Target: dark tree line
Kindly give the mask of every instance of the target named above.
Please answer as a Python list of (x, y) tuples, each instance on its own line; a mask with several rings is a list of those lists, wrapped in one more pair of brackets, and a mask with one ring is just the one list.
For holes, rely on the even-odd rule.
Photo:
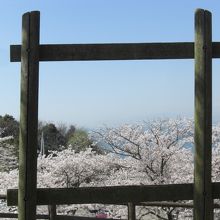
[[(93, 142), (90, 138), (87, 131), (83, 129), (77, 128), (73, 125), (68, 126), (64, 124), (60, 124), (56, 125), (53, 123), (41, 122), (40, 120), (38, 128), (38, 148), (40, 151), (40, 146), (42, 135), (43, 133), (44, 144), (45, 148), (45, 152), (47, 155), (49, 151), (60, 151), (66, 148), (72, 148), (77, 152), (82, 151), (89, 147), (92, 147), (94, 151), (98, 153), (102, 153), (102, 150), (96, 145)], [(12, 137), (14, 138), (10, 140), (10, 144), (14, 146), (14, 152), (16, 156), (18, 156), (19, 134), (19, 122), (12, 116), (7, 114), (0, 117), (0, 128), (1, 130), (0, 137), (14, 136)]]

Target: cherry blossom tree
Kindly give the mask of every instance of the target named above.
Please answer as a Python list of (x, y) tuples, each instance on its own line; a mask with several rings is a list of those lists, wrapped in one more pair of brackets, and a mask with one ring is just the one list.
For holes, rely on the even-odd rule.
[[(101, 155), (97, 154), (90, 148), (81, 152), (75, 152), (74, 150), (68, 149), (58, 152), (52, 152), (47, 156), (39, 156), (38, 161), (38, 187), (72, 187), (95, 186), (134, 185), (148, 185), (159, 184), (188, 183), (193, 182), (193, 124), (191, 120), (183, 119), (169, 119), (165, 120), (157, 120), (140, 124), (125, 125), (115, 128), (103, 128), (92, 133), (93, 139), (95, 138), (98, 144), (104, 144), (107, 148), (108, 152)], [(100, 210), (104, 211), (107, 210), (111, 217), (127, 219), (127, 206), (91, 204), (82, 204), (80, 205), (64, 205), (58, 207), (58, 214), (86, 215), (94, 217), (96, 212)], [(161, 219), (165, 220), (182, 219), (192, 219), (192, 214), (191, 210), (182, 208), (164, 207), (155, 207), (137, 206), (136, 211), (137, 219)], [(217, 125), (213, 127), (213, 181), (219, 181), (220, 163), (220, 126)], [(8, 172), (0, 172), (0, 193), (5, 193), (6, 188), (17, 188), (17, 180), (18, 172), (16, 169)], [(45, 213), (46, 207), (39, 207), (39, 212)], [(17, 211), (12, 207), (10, 211)], [(4, 203), (0, 202), (1, 208)], [(5, 210), (9, 208), (4, 205)], [(216, 212), (216, 216), (220, 213)]]
[[(95, 137), (101, 143), (107, 144), (109, 151), (126, 158), (130, 158), (128, 163), (131, 167), (128, 176), (132, 177), (134, 181), (124, 180), (122, 184), (160, 184), (183, 183), (188, 183), (193, 181), (193, 154), (191, 148), (189, 148), (193, 143), (193, 125), (191, 120), (183, 119), (167, 119), (165, 120), (158, 120), (135, 125), (124, 125), (118, 128), (106, 128), (95, 131)], [(176, 208), (150, 208), (142, 207), (139, 217), (140, 218), (150, 214), (155, 216), (160, 219), (174, 219), (174, 216), (177, 217), (182, 209)], [(108, 180), (109, 182), (111, 178), (117, 179), (113, 175), (124, 176), (125, 169), (123, 169), (122, 174), (114, 173)]]

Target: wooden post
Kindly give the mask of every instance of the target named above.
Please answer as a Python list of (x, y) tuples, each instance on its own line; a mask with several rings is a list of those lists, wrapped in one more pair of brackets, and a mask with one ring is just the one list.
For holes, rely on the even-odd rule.
[(25, 13), (22, 18), (22, 37), (21, 60), (21, 89), (20, 112), (20, 126), (19, 149), (19, 181), (18, 204), (18, 220), (36, 220), (36, 196), (37, 174), (37, 141), (38, 119), (38, 107), (39, 61), (39, 33), (40, 13), (36, 11), (36, 12)]
[(128, 220), (135, 220), (136, 219), (135, 204), (133, 203), (128, 203)]
[(56, 205), (50, 205), (48, 206), (49, 216), (49, 220), (55, 220), (56, 218)]
[(212, 141), (212, 54), (211, 19), (211, 13), (202, 9), (198, 9), (195, 14), (195, 134), (194, 138), (195, 144), (195, 149), (194, 192), (194, 220), (213, 220), (213, 200), (212, 195), (211, 172), (211, 163)]

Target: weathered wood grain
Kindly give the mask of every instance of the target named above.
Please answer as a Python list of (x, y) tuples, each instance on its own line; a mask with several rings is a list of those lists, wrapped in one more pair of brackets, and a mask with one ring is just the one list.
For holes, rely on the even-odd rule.
[(49, 219), (50, 220), (56, 220), (57, 213), (56, 209), (56, 205), (52, 204), (54, 205), (48, 205)]
[[(194, 43), (190, 42), (178, 42), (176, 43), (141, 43), (119, 44), (72, 44), (54, 45), (50, 44), (46, 45), (40, 45), (40, 52), (39, 61), (84, 61), (107, 60), (134, 60), (157, 59), (194, 59)], [(21, 45), (11, 45), (10, 50), (10, 56), (11, 62), (20, 62), (21, 58)], [(213, 42), (213, 58), (220, 58), (220, 42)]]
[(21, 59), (21, 89), (20, 112), (19, 156), (19, 182), (18, 205), (18, 213), (19, 211), (18, 220), (36, 220), (36, 189), (37, 181), (36, 183), (37, 175), (37, 141), (38, 119), (38, 104), (39, 58), (39, 21), (40, 19), (39, 12), (31, 12), (29, 13), (25, 13), (22, 18), (22, 36)]
[[(17, 219), (18, 218), (18, 214), (16, 213), (0, 213), (0, 218), (5, 218), (10, 219), (8, 218), (13, 218)], [(36, 215), (36, 219), (49, 219), (49, 216), (47, 215)]]
[[(38, 189), (37, 194), (37, 205), (60, 204), (80, 204), (93, 203), (116, 204), (126, 204), (129, 202), (137, 203), (135, 202), (154, 201), (165, 201), (188, 200), (193, 199), (193, 184), (172, 184), (171, 185), (167, 185), (133, 186), (123, 186), (101, 187), (92, 187), (72, 188), (64, 189), (66, 188), (51, 189), (53, 188), (45, 189)], [(7, 192), (7, 205), (17, 205), (17, 190), (13, 189), (9, 189)]]
[[(92, 187), (70, 188), (41, 188), (37, 189), (37, 205), (62, 204), (88, 204), (92, 203), (115, 204), (126, 204), (130, 202), (137, 204), (141, 202), (166, 201), (191, 200), (193, 200), (193, 194), (194, 188), (192, 183), (188, 184), (176, 184), (162, 185), (128, 186), (122, 186), (100, 187)], [(7, 189), (7, 206), (17, 206), (18, 202), (17, 201), (18, 189)], [(217, 183), (212, 183), (213, 192), (213, 199), (217, 199), (220, 198), (220, 182), (215, 182)]]
[(211, 13), (202, 9), (198, 9), (195, 14), (195, 118), (195, 126), (194, 141), (195, 145), (194, 174), (194, 220), (213, 220), (213, 200), (212, 195), (211, 172), (211, 165), (212, 143), (212, 46)]
[(128, 202), (128, 220), (136, 220), (136, 211), (135, 204), (130, 202), (129, 204)]

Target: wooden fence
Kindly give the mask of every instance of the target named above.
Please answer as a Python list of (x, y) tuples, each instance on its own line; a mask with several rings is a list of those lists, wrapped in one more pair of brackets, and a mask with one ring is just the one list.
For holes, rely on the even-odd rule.
[[(167, 202), (144, 202), (140, 203), (128, 203), (127, 205), (128, 207), (128, 220), (135, 220), (136, 218), (136, 210), (135, 212), (136, 206), (158, 207), (169, 207), (176, 208), (193, 209), (193, 204), (191, 203), (168, 202)], [(48, 215), (44, 214), (38, 214), (36, 215), (36, 219), (40, 219), (59, 220), (107, 220), (104, 218), (84, 217), (80, 216), (63, 215), (59, 215), (57, 214), (56, 205), (48, 205), (48, 210), (49, 214)], [(18, 218), (18, 214), (16, 213), (0, 213), (0, 218)], [(220, 209), (220, 204), (214, 204), (214, 209)], [(115, 220), (117, 219), (109, 218), (107, 219), (111, 220)], [(127, 204), (122, 204), (122, 205), (126, 205)]]
[[(132, 204), (136, 202), (157, 201), (165, 200), (166, 201), (194, 199), (194, 220), (213, 220), (213, 199), (220, 198), (219, 188), (219, 183), (211, 183), (211, 151), (212, 147), (211, 143), (212, 137), (211, 131), (212, 123), (212, 58), (220, 58), (220, 42), (212, 42), (211, 12), (201, 9), (197, 9), (195, 15), (195, 42), (163, 43), (112, 44), (44, 45), (39, 45), (40, 13), (36, 11), (24, 14), (22, 20), (22, 45), (11, 45), (11, 62), (21, 62), (21, 88), (20, 121), (19, 160), (19, 187), (18, 192), (15, 190), (8, 190), (8, 205), (18, 204), (19, 220), (36, 220), (36, 206), (39, 204), (59, 204), (93, 202), (110, 203), (119, 202)], [(104, 60), (144, 60), (147, 59), (195, 59), (195, 161), (194, 184), (183, 184), (159, 186), (125, 186), (113, 188), (111, 187), (90, 189), (86, 188), (75, 189), (71, 191), (72, 197), (69, 196), (69, 189), (37, 189), (36, 185), (37, 171), (37, 137), (38, 113), (39, 61), (81, 61)], [(129, 205), (132, 211), (134, 209), (133, 205)]]
[[(193, 209), (194, 207), (193, 203), (189, 203), (171, 202), (178, 200), (193, 200), (193, 184), (170, 184), (170, 185), (126, 186), (98, 187), (66, 188), (59, 189), (55, 188), (45, 189), (37, 189), (37, 205), (49, 205), (49, 215), (37, 215), (37, 219), (48, 219), (53, 220), (57, 219), (82, 220), (86, 219), (90, 220), (94, 220), (96, 218), (90, 218), (75, 216), (71, 216), (57, 215), (56, 210), (56, 205), (63, 204), (80, 204), (99, 203), (103, 204), (126, 205), (128, 206), (128, 220), (134, 220), (136, 215), (135, 212), (135, 207), (138, 206), (170, 207), (182, 207), (188, 209)], [(18, 189), (9, 189), (7, 192), (7, 196), (3, 194), (0, 198), (5, 199), (7, 198), (7, 204), (10, 206), (18, 206)], [(220, 183), (212, 183), (213, 193), (213, 199), (220, 198)], [(0, 213), (0, 218), (7, 216), (13, 218), (15, 218), (19, 215), (13, 214)], [(213, 208), (219, 209), (220, 205), (214, 203)], [(170, 202), (164, 202), (164, 200), (170, 200)]]
[[(127, 204), (128, 210), (128, 220), (135, 220), (136, 218), (136, 206), (158, 207), (167, 207), (178, 208), (193, 209), (193, 203), (189, 203), (171, 202), (142, 202), (140, 203), (129, 203)], [(59, 220), (97, 220), (97, 218), (91, 217), (74, 216), (66, 215), (59, 215), (57, 214), (56, 205), (48, 205), (48, 210), (49, 214), (48, 215), (38, 214), (36, 215), (36, 219), (40, 219)], [(0, 213), (0, 218), (18, 218), (18, 214), (12, 213)], [(220, 209), (220, 204), (215, 203), (213, 207), (215, 209)], [(107, 220), (104, 218), (98, 218), (98, 220)], [(115, 220), (117, 219), (109, 218), (107, 219), (111, 220)], [(125, 204), (120, 204), (123, 205), (127, 205)]]

